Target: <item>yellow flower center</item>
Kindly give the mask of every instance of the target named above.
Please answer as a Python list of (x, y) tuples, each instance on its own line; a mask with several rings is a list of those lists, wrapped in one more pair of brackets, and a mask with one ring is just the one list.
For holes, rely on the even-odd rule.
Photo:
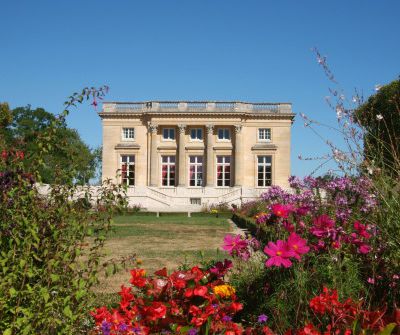
[(281, 251), (277, 251), (276, 254), (278, 256), (282, 255), (282, 252)]

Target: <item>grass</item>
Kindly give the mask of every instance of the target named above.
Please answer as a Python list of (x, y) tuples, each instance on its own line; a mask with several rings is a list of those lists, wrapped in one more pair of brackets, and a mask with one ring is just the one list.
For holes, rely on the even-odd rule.
[[(114, 230), (109, 234), (105, 247), (105, 260), (126, 257), (133, 255), (142, 262), (141, 266), (150, 274), (165, 266), (170, 271), (184, 264), (192, 264), (213, 259), (223, 259), (227, 255), (219, 250), (226, 233), (232, 232), (233, 228), (228, 221), (228, 216), (216, 218), (210, 215), (197, 215), (190, 218), (181, 214), (175, 214), (161, 215), (160, 217), (136, 214), (127, 214), (114, 218)], [(128, 284), (130, 274), (123, 270), (117, 274), (107, 278), (103, 277), (95, 293), (108, 295), (117, 292), (122, 284)]]

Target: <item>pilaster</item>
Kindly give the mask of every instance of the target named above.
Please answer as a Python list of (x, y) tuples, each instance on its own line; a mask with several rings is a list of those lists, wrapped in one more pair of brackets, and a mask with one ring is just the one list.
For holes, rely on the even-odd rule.
[(207, 154), (206, 181), (207, 179), (206, 186), (211, 187), (215, 186), (214, 185), (214, 167), (213, 156), (214, 134), (214, 125), (210, 124), (209, 123), (206, 127), (207, 131), (207, 142), (206, 144), (207, 148), (206, 150)]
[(243, 186), (243, 159), (242, 148), (243, 144), (242, 133), (242, 125), (235, 125), (235, 186)]
[(178, 186), (182, 187), (186, 186), (186, 175), (185, 170), (186, 172), (185, 155), (185, 137), (186, 125), (182, 124), (178, 124), (179, 134), (179, 141), (178, 145), (179, 159), (178, 163), (179, 165), (179, 172), (178, 176), (179, 180)]
[(157, 171), (158, 167), (158, 164), (157, 159), (158, 161), (157, 148), (158, 144), (157, 129), (158, 126), (155, 124), (149, 124), (149, 130), (151, 133), (151, 143), (150, 164), (150, 186), (158, 186), (158, 175)]

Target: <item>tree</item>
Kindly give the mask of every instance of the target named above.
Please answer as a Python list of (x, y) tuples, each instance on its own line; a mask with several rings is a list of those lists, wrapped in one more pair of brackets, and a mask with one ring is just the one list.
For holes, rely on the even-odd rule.
[(400, 78), (380, 88), (376, 94), (372, 96), (363, 104), (357, 109), (355, 114), (358, 122), (361, 126), (365, 128), (364, 145), (364, 151), (366, 159), (370, 162), (374, 161), (374, 165), (385, 170), (391, 174), (395, 173), (393, 166), (399, 166), (400, 160)]
[[(96, 155), (82, 140), (76, 130), (68, 128), (64, 120), (57, 123), (51, 147), (43, 157), (44, 164), (39, 168), (39, 172), (42, 182), (46, 183), (63, 182), (74, 182), (80, 184), (88, 183), (90, 179), (95, 176), (96, 168)], [(9, 117), (6, 126), (2, 128), (0, 135), (3, 139), (3, 146), (22, 151), (27, 154), (24, 163), (26, 169), (30, 170), (34, 157), (40, 151), (40, 136), (48, 136), (46, 133), (52, 123), (56, 120), (56, 116), (41, 108), (32, 109), (29, 105), (25, 107), (18, 107), (11, 111), (11, 121)], [(2, 104), (2, 111), (0, 115), (0, 123), (7, 117), (5, 104)]]

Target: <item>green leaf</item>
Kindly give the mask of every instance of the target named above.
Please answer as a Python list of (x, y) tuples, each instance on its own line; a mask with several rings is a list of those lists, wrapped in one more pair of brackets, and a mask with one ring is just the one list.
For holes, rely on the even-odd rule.
[(387, 325), (382, 331), (377, 334), (381, 335), (390, 335), (393, 331), (396, 326), (396, 323), (391, 323)]
[(12, 330), (9, 328), (7, 329), (3, 332), (3, 335), (12, 335)]
[(9, 291), (10, 296), (13, 297), (17, 295), (17, 291), (13, 288), (10, 288)]
[(73, 315), (71, 310), (68, 304), (63, 310), (64, 316), (65, 314), (68, 318), (72, 319)]
[(52, 282), (56, 282), (59, 281), (60, 277), (59, 275), (55, 274), (51, 274), (50, 277), (52, 281)]
[(46, 288), (42, 288), (41, 290), (41, 294), (45, 302), (46, 303), (47, 303), (50, 297), (50, 295), (47, 289)]

